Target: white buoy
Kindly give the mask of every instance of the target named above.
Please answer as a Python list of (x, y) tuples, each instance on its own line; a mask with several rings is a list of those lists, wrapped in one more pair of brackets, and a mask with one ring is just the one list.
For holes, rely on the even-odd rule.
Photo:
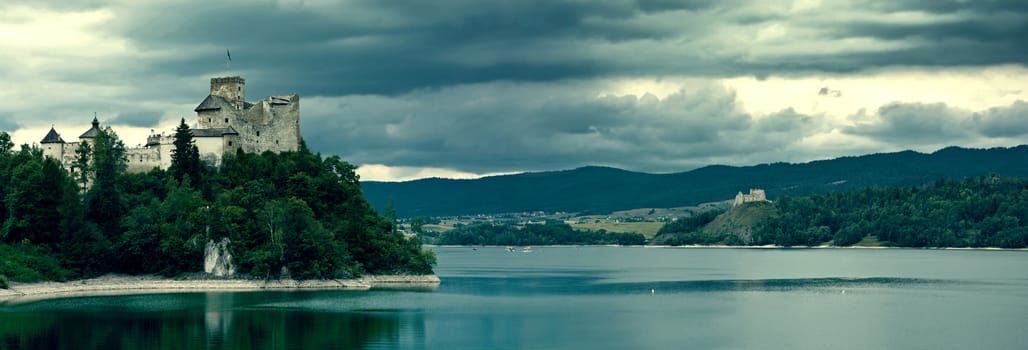
[(655, 294), (655, 289), (652, 289), (651, 287), (651, 295)]

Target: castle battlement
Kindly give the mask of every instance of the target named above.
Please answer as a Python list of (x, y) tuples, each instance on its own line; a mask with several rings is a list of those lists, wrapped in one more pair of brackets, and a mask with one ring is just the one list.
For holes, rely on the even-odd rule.
[[(197, 114), (197, 128), (191, 129), (194, 142), (200, 153), (201, 159), (211, 166), (219, 166), (223, 155), (240, 150), (253, 153), (297, 151), (299, 147), (301, 136), (299, 128), (299, 95), (269, 96), (255, 103), (245, 102), (245, 79), (238, 76), (228, 77), (215, 77), (210, 79), (210, 92), (194, 110)], [(172, 132), (166, 135), (151, 132), (144, 146), (125, 149), (129, 172), (144, 172), (154, 168), (167, 169), (171, 164), (171, 154), (174, 149)], [(59, 160), (66, 169), (74, 173), (75, 151), (82, 142), (89, 142), (99, 128), (99, 121), (94, 117), (91, 128), (81, 135), (78, 142), (65, 142), (53, 127), (40, 143), (46, 156)]]
[(769, 202), (766, 197), (765, 191), (762, 189), (750, 189), (748, 194), (743, 194), (742, 192), (738, 192), (733, 203), (733, 207), (734, 207), (750, 202)]

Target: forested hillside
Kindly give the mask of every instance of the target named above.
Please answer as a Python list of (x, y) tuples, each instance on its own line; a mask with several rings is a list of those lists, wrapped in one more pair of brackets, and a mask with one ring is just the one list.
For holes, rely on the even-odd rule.
[(207, 168), (201, 161), (184, 122), (177, 131), (173, 164), (167, 171), (157, 170), (134, 174), (125, 173), (124, 145), (110, 129), (101, 130), (88, 152), (78, 152), (84, 171), (74, 178), (52, 159), (42, 157), (42, 150), (25, 145), (15, 151), (8, 135), (0, 131), (0, 285), (9, 279), (21, 281), (58, 280), (89, 277), (111, 272), (134, 274), (159, 273), (170, 276), (202, 271), (206, 242), (228, 238), (239, 272), (258, 278), (276, 277), (286, 268), (293, 278), (308, 279), (349, 277), (365, 273), (377, 274), (392, 273), (430, 274), (435, 260), (431, 252), (422, 251), (418, 238), (407, 239), (395, 230), (392, 221), (377, 214), (363, 198), (353, 166), (335, 157), (324, 158), (303, 146), (296, 152), (226, 155), (220, 169)]
[[(703, 244), (809, 246), (827, 244), (847, 246), (866, 240), (885, 246), (912, 247), (987, 247), (1020, 248), (1028, 246), (1028, 180), (993, 176), (985, 176), (956, 181), (937, 181), (928, 185), (884, 187), (869, 187), (857, 190), (801, 197), (783, 197), (772, 203), (748, 203), (722, 214), (712, 212), (666, 225), (657, 238), (668, 244)], [(743, 218), (752, 215), (763, 216), (749, 222), (749, 230), (740, 230), (736, 227), (714, 225), (723, 217)], [(740, 232), (751, 232), (748, 236)]]
[(686, 172), (669, 174), (649, 174), (602, 167), (586, 167), (572, 170), (499, 176), (470, 180), (426, 179), (399, 183), (377, 182), (362, 182), (364, 193), (374, 206), (381, 209), (391, 200), (397, 213), (403, 217), (465, 215), (531, 211), (601, 213), (638, 208), (665, 208), (697, 205), (701, 203), (731, 199), (737, 192), (755, 188), (765, 189), (770, 199), (786, 196), (800, 196), (858, 189), (870, 186), (904, 186), (930, 184), (940, 179), (959, 180), (963, 178), (995, 174), (1016, 177), (1028, 177), (1028, 145), (1013, 148), (969, 149), (950, 147), (928, 154), (909, 151), (832, 159), (799, 164), (777, 163), (742, 167), (710, 166)]
[(544, 224), (526, 224), (528, 225), (482, 223), (463, 226), (442, 233), (433, 239), (432, 243), (442, 245), (491, 245), (500, 246), (509, 245), (514, 246), (567, 245), (642, 245), (646, 243), (646, 239), (642, 234), (634, 233), (621, 233), (607, 232), (603, 230), (576, 230), (566, 223), (556, 221), (549, 221)]

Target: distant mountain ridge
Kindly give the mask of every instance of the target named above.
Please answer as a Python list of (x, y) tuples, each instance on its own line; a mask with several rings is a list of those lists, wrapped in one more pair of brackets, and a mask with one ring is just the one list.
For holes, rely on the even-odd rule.
[(734, 166), (712, 165), (685, 172), (665, 174), (642, 173), (607, 167), (589, 166), (568, 170), (494, 176), (470, 180), (430, 178), (403, 182), (362, 182), (361, 186), (368, 201), (381, 212), (389, 200), (393, 200), (394, 208), (400, 217), (468, 215), (534, 211), (555, 211), (605, 213), (620, 210), (651, 207), (660, 208), (685, 206), (730, 199), (738, 192), (754, 188), (765, 189), (770, 200), (784, 195), (797, 196), (871, 186), (903, 186), (930, 183), (940, 179), (958, 179), (992, 174), (1017, 177), (1028, 177), (1028, 144), (1010, 148), (971, 149), (958, 147), (948, 147), (929, 154), (910, 151), (853, 156), (802, 163), (777, 163), (738, 167)]

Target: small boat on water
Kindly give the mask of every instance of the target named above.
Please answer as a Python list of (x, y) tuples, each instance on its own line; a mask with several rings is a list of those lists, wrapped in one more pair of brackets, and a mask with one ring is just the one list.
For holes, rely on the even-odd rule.
[(513, 246), (508, 246), (504, 249), (508, 252), (513, 252), (515, 251)]
[(528, 246), (527, 246), (523, 248), (522, 252), (525, 253), (529, 253), (533, 252), (532, 247)]

